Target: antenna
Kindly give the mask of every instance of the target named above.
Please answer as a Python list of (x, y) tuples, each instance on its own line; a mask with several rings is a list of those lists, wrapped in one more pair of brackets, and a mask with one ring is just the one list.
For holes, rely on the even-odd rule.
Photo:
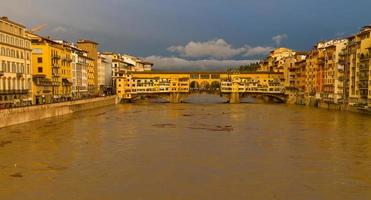
[(33, 33), (38, 32), (47, 27), (49, 25), (47, 24), (40, 24), (42, 25), (38, 25), (32, 28), (32, 29), (29, 31)]

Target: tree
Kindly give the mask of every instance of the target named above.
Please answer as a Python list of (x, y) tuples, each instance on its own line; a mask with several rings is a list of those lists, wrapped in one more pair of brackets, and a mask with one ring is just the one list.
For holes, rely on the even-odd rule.
[(239, 71), (244, 72), (250, 72), (257, 71), (260, 66), (259, 62), (255, 62), (257, 63), (251, 63), (247, 65), (244, 65), (239, 67)]

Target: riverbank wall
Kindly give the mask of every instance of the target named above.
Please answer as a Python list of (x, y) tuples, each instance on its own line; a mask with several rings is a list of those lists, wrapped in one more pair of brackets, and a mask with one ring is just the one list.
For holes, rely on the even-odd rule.
[(0, 110), (0, 128), (33, 121), (54, 117), (60, 116), (86, 110), (97, 108), (110, 105), (114, 105), (116, 102), (116, 96), (110, 96), (108, 97), (101, 97), (97, 98), (74, 101), (59, 103), (42, 105), (26, 107), (6, 109)]
[(320, 100), (313, 98), (315, 97), (310, 98), (298, 97), (299, 98), (295, 98), (295, 101), (287, 102), (288, 104), (301, 105), (308, 106), (321, 109), (334, 110), (341, 111), (358, 113), (365, 114), (370, 114), (371, 116), (371, 108), (366, 108), (356, 107), (344, 104), (338, 104), (326, 102), (318, 101)]

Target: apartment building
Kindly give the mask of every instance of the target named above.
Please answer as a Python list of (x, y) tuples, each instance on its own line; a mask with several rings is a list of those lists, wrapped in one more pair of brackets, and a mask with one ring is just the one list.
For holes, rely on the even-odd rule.
[(9, 107), (29, 105), (32, 103), (32, 85), (31, 52), (31, 42), (27, 35), (25, 26), (10, 20), (6, 17), (1, 17), (0, 20), (0, 107)]
[(55, 41), (50, 38), (43, 37), (35, 34), (29, 33), (32, 45), (32, 52), (33, 88), (33, 94), (32, 94), (35, 104), (41, 104), (65, 101), (72, 99), (72, 65), (71, 46), (62, 41)]
[(94, 42), (94, 41), (82, 39), (77, 41), (77, 47), (82, 50), (86, 51), (88, 56), (91, 60), (88, 61), (88, 88), (89, 94), (94, 96), (99, 94), (98, 79), (98, 43)]

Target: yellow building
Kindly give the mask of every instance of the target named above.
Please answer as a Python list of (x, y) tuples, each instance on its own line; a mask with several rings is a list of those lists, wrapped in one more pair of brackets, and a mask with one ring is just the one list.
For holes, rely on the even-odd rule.
[(262, 62), (259, 71), (270, 71), (278, 73), (283, 73), (284, 71), (285, 62), (285, 58), (291, 57), (295, 55), (297, 53), (296, 52), (290, 49), (286, 48), (278, 48), (273, 51), (271, 51), (270, 55), (263, 61)]
[(345, 72), (343, 67), (340, 62), (340, 58), (339, 54), (345, 48), (348, 41), (345, 39), (334, 39), (336, 40), (331, 40), (323, 42), (318, 43), (318, 48), (322, 56), (324, 61), (322, 65), (320, 65), (322, 73), (321, 96), (321, 100), (326, 102), (333, 103), (345, 103), (344, 76)]
[(371, 106), (371, 86), (370, 79), (371, 81), (370, 73), (371, 75), (370, 66), (370, 61), (371, 35), (371, 26), (366, 26), (361, 29), (361, 31), (355, 35), (348, 38), (349, 42), (346, 49), (344, 52), (349, 55), (345, 56), (348, 59), (344, 62), (348, 64), (349, 76), (349, 104), (352, 105), (367, 106), (365, 105)]
[(62, 41), (56, 41), (30, 33), (29, 35), (31, 39), (33, 52), (32, 53), (32, 62), (34, 87), (33, 94), (34, 104), (40, 104), (58, 102), (69, 100), (72, 98), (72, 68), (71, 64), (72, 60), (71, 55), (71, 47), (66, 43)]
[(308, 97), (314, 97), (316, 94), (318, 90), (317, 84), (318, 80), (318, 71), (319, 65), (318, 67), (319, 57), (319, 52), (317, 48), (315, 48), (310, 51), (306, 60), (306, 84), (305, 89), (306, 87), (305, 95)]
[(11, 21), (6, 17), (1, 17), (0, 20), (0, 107), (12, 107), (17, 106), (30, 105), (32, 100), (31, 96), (32, 92), (31, 57), (31, 44), (29, 38), (27, 37), (26, 30), (24, 26), (15, 22)]

